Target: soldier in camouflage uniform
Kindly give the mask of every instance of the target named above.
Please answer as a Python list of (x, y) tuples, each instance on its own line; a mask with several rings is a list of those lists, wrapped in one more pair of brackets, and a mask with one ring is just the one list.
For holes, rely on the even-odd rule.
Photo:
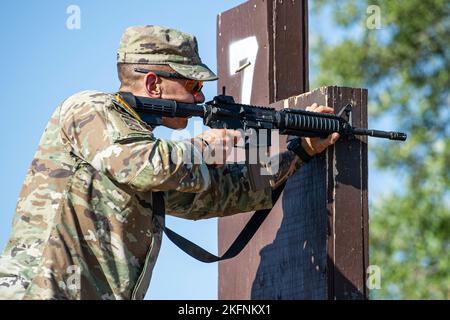
[[(46, 128), (26, 178), (17, 204), (11, 237), (0, 259), (0, 299), (142, 299), (149, 285), (151, 275), (161, 244), (161, 222), (155, 219), (153, 208), (160, 205), (153, 200), (153, 191), (164, 191), (166, 213), (188, 219), (202, 219), (272, 207), (270, 187), (257, 191), (251, 191), (243, 166), (238, 164), (208, 165), (203, 162), (190, 164), (173, 159), (184, 159), (187, 153), (201, 154), (202, 148), (236, 137), (236, 133), (228, 130), (210, 130), (193, 140), (175, 142), (156, 138), (151, 130), (118, 95), (93, 91), (84, 91), (69, 98), (57, 107)], [(195, 37), (179, 31), (157, 26), (141, 26), (128, 28), (122, 38), (118, 54), (119, 76), (122, 82), (121, 90), (127, 90), (137, 95), (189, 102), (202, 102), (204, 97), (201, 91), (188, 91), (187, 82), (216, 80), (216, 76), (200, 59)], [(281, 164), (272, 181), (275, 187), (303, 164), (290, 150), (281, 155)], [(123, 70), (137, 65), (150, 69), (176, 72), (184, 79), (169, 79), (150, 71), (137, 80)], [(336, 141), (337, 135), (324, 139), (306, 139), (301, 143), (310, 155), (320, 152)], [(173, 128), (183, 128), (186, 124), (184, 119), (163, 119), (163, 124)], [(321, 112), (331, 112), (327, 108), (315, 105), (310, 110)]]

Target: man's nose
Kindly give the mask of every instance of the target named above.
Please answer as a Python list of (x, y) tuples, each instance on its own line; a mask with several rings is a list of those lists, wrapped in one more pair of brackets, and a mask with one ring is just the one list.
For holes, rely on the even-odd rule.
[(203, 103), (205, 101), (205, 97), (203, 93), (201, 92), (197, 92), (193, 94), (194, 99), (195, 103)]

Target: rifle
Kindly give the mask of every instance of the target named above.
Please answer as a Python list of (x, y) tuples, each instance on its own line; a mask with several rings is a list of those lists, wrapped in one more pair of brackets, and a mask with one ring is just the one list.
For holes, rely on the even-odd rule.
[[(351, 124), (351, 117), (352, 107), (350, 103), (337, 115), (317, 113), (287, 108), (280, 110), (268, 107), (256, 106), (235, 103), (234, 97), (225, 95), (225, 89), (222, 94), (215, 97), (210, 101), (201, 104), (183, 103), (174, 101), (135, 96), (126, 92), (120, 92), (121, 96), (147, 124), (153, 127), (162, 124), (162, 117), (179, 117), (188, 118), (194, 116), (203, 118), (203, 123), (207, 126), (218, 129), (223, 128), (228, 129), (257, 130), (265, 129), (267, 130), (278, 129), (280, 133), (284, 135), (308, 137), (325, 137), (334, 132), (338, 132), (343, 138), (351, 138), (356, 135), (369, 136), (394, 140), (405, 141), (407, 137), (406, 133), (355, 128)], [(239, 254), (256, 232), (271, 210), (265, 209), (255, 212), (244, 228), (226, 252), (220, 257), (214, 255), (176, 233), (164, 225), (162, 226), (164, 231), (171, 241), (186, 253), (200, 261), (210, 263), (232, 258)], [(273, 191), (272, 198), (274, 204), (284, 188), (284, 184)], [(154, 204), (163, 203), (163, 197), (160, 192), (154, 192)], [(154, 215), (165, 215), (164, 210), (155, 210)], [(250, 185), (255, 185), (254, 178), (249, 174)], [(269, 141), (266, 146), (270, 145)]]
[(166, 100), (135, 96), (129, 93), (121, 93), (122, 97), (128, 102), (145, 122), (152, 126), (161, 125), (161, 117), (177, 117), (188, 118), (194, 116), (203, 118), (204, 125), (212, 128), (241, 129), (245, 131), (252, 129), (256, 130), (265, 129), (269, 130), (278, 129), (280, 134), (305, 137), (326, 137), (333, 132), (337, 132), (343, 137), (349, 138), (358, 135), (394, 140), (405, 141), (407, 137), (406, 133), (399, 132), (374, 130), (352, 127), (351, 122), (352, 104), (346, 105), (338, 115), (318, 113), (288, 108), (277, 110), (273, 108), (235, 103), (233, 96), (227, 96), (224, 92), (220, 95), (216, 96), (210, 101), (199, 104), (178, 102), (171, 100)]

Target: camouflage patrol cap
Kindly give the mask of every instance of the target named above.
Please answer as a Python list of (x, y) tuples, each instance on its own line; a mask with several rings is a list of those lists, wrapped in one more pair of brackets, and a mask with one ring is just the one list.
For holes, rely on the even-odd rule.
[(203, 64), (198, 53), (198, 46), (196, 38), (192, 35), (177, 30), (159, 26), (148, 25), (146, 26), (133, 26), (126, 29), (121, 39), (117, 55), (117, 63), (124, 63), (162, 65), (168, 65), (178, 73), (187, 78), (206, 81), (216, 80), (219, 78), (204, 64)]

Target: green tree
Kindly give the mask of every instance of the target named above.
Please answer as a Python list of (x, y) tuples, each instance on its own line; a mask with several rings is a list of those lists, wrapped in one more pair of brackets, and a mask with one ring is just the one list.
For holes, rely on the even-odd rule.
[[(450, 299), (450, 96), (450, 2), (446, 0), (428, 0), (388, 1), (364, 0), (320, 1), (310, 1), (314, 16), (329, 11), (336, 31), (343, 32), (344, 36), (337, 42), (332, 42), (333, 35), (319, 35), (311, 45), (318, 58), (314, 66), (318, 72), (318, 79), (314, 86), (334, 84), (369, 88), (369, 109), (371, 121), (391, 120), (395, 127), (408, 133), (407, 143), (393, 143), (371, 139), (369, 150), (375, 157), (374, 165), (381, 170), (388, 170), (398, 179), (400, 188), (387, 195), (371, 199), (370, 210), (370, 263), (381, 268), (382, 277), (381, 290), (372, 290), (370, 298), (397, 299)], [(382, 25), (376, 25), (379, 17)]]

